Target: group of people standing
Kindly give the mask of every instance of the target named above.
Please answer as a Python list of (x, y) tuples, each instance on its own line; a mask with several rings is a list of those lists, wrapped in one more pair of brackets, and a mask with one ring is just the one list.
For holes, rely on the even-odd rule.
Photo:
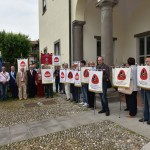
[[(8, 85), (10, 85), (11, 92), (14, 99), (19, 98), (20, 100), (29, 98), (33, 98), (37, 95), (39, 97), (44, 97), (46, 94), (46, 98), (51, 97), (49, 98), (53, 98), (53, 85), (52, 83), (48, 84), (42, 84), (42, 78), (41, 69), (36, 69), (35, 65), (30, 65), (28, 70), (27, 71), (23, 68), (19, 69), (21, 71), (16, 74), (14, 66), (11, 66), (10, 71), (11, 69), (10, 73), (6, 72), (6, 69), (3, 65), (2, 70), (0, 73), (0, 99), (5, 101), (8, 97)], [(62, 94), (66, 94), (66, 100), (69, 101), (73, 101), (80, 104), (84, 107), (88, 107), (92, 109), (94, 109), (95, 96), (95, 93), (88, 90), (88, 85), (87, 83), (83, 83), (82, 82), (81, 87), (74, 86), (76, 85), (69, 83), (60, 83), (60, 66), (59, 66), (55, 69), (54, 73), (56, 89), (56, 92), (62, 92)], [(93, 61), (89, 61), (87, 65), (85, 60), (81, 60), (80, 63), (80, 67), (86, 67), (84, 66), (92, 67), (92, 70), (102, 70), (103, 72), (103, 93), (99, 94), (101, 101), (102, 109), (97, 113), (105, 113), (106, 117), (110, 115), (110, 113), (107, 96), (107, 89), (109, 88), (110, 78), (110, 70), (109, 66), (104, 63), (104, 58), (100, 55), (97, 60), (97, 66)], [(129, 58), (128, 58), (126, 66), (131, 68), (131, 79), (130, 79), (133, 83), (133, 90), (131, 94), (125, 94), (127, 109), (126, 107), (125, 111), (129, 111), (129, 117), (133, 117), (136, 116), (137, 112), (137, 93), (139, 89), (137, 86), (137, 65), (135, 65), (135, 59), (131, 57)], [(142, 102), (143, 100), (144, 110), (144, 117), (138, 121), (141, 121), (139, 122), (147, 121), (147, 124), (150, 125), (150, 90), (142, 89), (141, 88)], [(150, 57), (147, 57), (145, 60), (146, 65), (150, 66)], [(67, 70), (69, 68), (67, 63), (62, 64), (62, 69), (63, 69)], [(46, 64), (42, 66), (42, 69), (50, 69), (50, 65)], [(74, 65), (73, 64), (71, 69), (76, 70), (80, 69)], [(82, 94), (82, 101), (80, 101), (80, 97)]]
[[(15, 99), (19, 98), (19, 100), (30, 98), (34, 98), (37, 94), (38, 97), (44, 97), (46, 94), (46, 97), (50, 97), (49, 96), (53, 97), (53, 91), (52, 84), (48, 84), (44, 85), (42, 84), (42, 80), (41, 69), (36, 69), (36, 65), (32, 64), (34, 65), (29, 65), (29, 70), (26, 71), (24, 67), (20, 68), (20, 71), (16, 73), (15, 68), (16, 67), (12, 66), (11, 65), (10, 72), (6, 72), (6, 67), (4, 66), (3, 65), (2, 70), (0, 73), (0, 99), (3, 100), (7, 100), (8, 98), (8, 89), (10, 86), (11, 95), (12, 93), (12, 98)], [(45, 70), (47, 65), (45, 65), (44, 64)]]
[[(88, 85), (87, 83), (83, 83), (82, 82), (81, 87), (75, 86), (74, 83), (63, 83), (66, 95), (66, 100), (69, 101), (73, 101), (80, 104), (84, 107), (88, 107), (92, 109), (93, 111), (94, 107), (95, 97), (95, 93), (91, 91), (88, 90)], [(97, 65), (92, 61), (88, 62), (88, 64), (87, 65), (85, 60), (81, 60), (80, 63), (80, 68), (85, 67), (87, 66), (92, 68), (92, 70), (103, 70), (103, 93), (100, 93), (99, 95), (101, 99), (102, 108), (103, 109), (98, 112), (101, 113), (105, 113), (107, 117), (108, 116), (110, 115), (110, 111), (109, 109), (107, 95), (108, 83), (110, 80), (110, 72), (109, 68), (105, 63), (104, 65), (104, 61), (103, 57), (98, 57), (98, 65)], [(68, 65), (66, 62), (63, 66), (63, 69), (68, 69)], [(73, 64), (71, 69), (76, 70), (80, 69), (74, 65)], [(82, 95), (82, 101), (80, 101), (80, 95)]]
[[(137, 65), (135, 63), (135, 59), (131, 57), (129, 58), (128, 58), (127, 62), (126, 67), (131, 67), (131, 77), (130, 82), (133, 82), (133, 90), (131, 94), (125, 94), (126, 103), (126, 107), (125, 111), (129, 111), (129, 117), (131, 117), (131, 118), (136, 116), (137, 112), (137, 93), (140, 89), (137, 85)], [(139, 122), (142, 122), (147, 121), (147, 124), (150, 125), (150, 90), (142, 89), (141, 87), (141, 95), (143, 106), (143, 111), (144, 113), (143, 118), (139, 119)], [(146, 57), (145, 61), (145, 65), (150, 66), (150, 57)]]

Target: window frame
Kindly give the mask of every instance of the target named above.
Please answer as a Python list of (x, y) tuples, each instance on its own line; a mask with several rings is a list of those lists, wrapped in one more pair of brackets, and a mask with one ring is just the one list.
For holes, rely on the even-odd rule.
[[(54, 55), (59, 56), (61, 55), (61, 42), (59, 38), (58, 40), (54, 42)], [(59, 45), (57, 50), (56, 48), (58, 47), (56, 47), (58, 43), (58, 45)]]

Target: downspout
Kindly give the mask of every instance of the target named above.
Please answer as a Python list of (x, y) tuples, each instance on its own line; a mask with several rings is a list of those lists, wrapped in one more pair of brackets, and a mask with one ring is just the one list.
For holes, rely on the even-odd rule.
[(71, 18), (71, 0), (69, 0), (69, 61), (70, 67), (72, 62), (71, 59), (72, 61), (71, 57), (72, 59), (71, 53), (72, 55), (71, 51), (72, 47), (71, 42), (72, 37), (71, 39), (71, 25), (72, 27)]

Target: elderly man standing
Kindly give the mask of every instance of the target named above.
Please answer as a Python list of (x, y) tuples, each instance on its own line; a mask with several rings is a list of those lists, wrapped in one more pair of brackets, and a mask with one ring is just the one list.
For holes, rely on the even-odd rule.
[(14, 99), (18, 97), (18, 89), (16, 81), (16, 76), (15, 67), (13, 66), (11, 66), (11, 72), (9, 73), (10, 77), (10, 82), (9, 80), (11, 92), (12, 94), (12, 98), (14, 98)]
[(24, 99), (22, 98), (27, 99), (27, 74), (24, 70), (24, 68), (21, 68), (20, 71), (22, 72), (18, 72), (16, 76), (16, 82), (18, 87), (19, 95), (19, 100), (20, 100)]
[[(144, 109), (144, 118), (140, 119), (139, 122), (147, 121), (147, 124), (150, 125), (150, 90), (146, 89), (141, 89), (142, 101), (143, 101)], [(150, 66), (150, 56), (148, 56), (147, 58), (146, 56), (145, 62), (147, 66)]]
[(102, 106), (102, 110), (97, 113), (106, 113), (106, 116), (109, 116), (110, 115), (110, 111), (108, 105), (107, 92), (108, 84), (107, 80), (108, 81), (110, 77), (110, 73), (109, 68), (105, 63), (104, 65), (104, 59), (101, 55), (99, 58), (98, 56), (98, 64), (96, 68), (99, 70), (102, 70), (103, 72), (103, 93), (100, 93), (101, 102)]
[(10, 79), (9, 73), (7, 72), (6, 71), (6, 67), (3, 66), (2, 68), (2, 72), (0, 74), (0, 86), (1, 96), (1, 100), (6, 100), (8, 97), (8, 92), (7, 94), (8, 90), (8, 83)]

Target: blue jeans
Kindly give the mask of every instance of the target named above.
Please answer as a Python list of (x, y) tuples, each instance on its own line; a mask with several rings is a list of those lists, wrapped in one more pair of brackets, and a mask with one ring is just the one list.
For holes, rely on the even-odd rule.
[(8, 83), (2, 84), (4, 83), (0, 83), (0, 90), (1, 96), (1, 100), (6, 100), (8, 96), (7, 94), (8, 88)]
[(83, 99), (83, 103), (88, 103), (87, 94), (88, 88), (88, 84), (82, 84), (82, 91)]
[(109, 111), (108, 103), (107, 94), (107, 82), (103, 82), (103, 93), (101, 93), (99, 94), (101, 99), (102, 109), (102, 110), (107, 111)]
[(150, 90), (147, 90), (141, 89), (142, 103), (143, 101), (144, 109), (144, 120), (146, 120), (150, 121)]

